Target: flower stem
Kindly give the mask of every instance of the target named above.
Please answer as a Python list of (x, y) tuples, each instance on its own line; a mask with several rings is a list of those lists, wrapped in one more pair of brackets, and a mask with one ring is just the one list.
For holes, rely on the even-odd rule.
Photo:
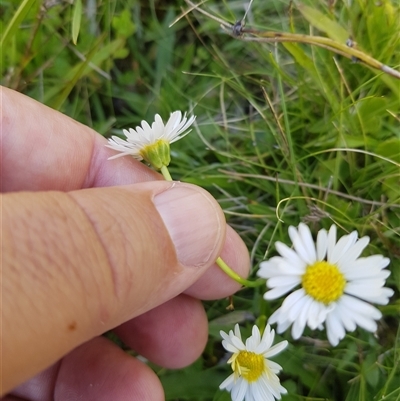
[[(216, 261), (217, 265), (231, 278), (244, 286), (249, 287), (256, 287), (261, 285), (265, 283), (265, 280), (262, 280), (250, 281), (243, 278), (236, 273), (225, 263), (221, 257), (218, 257)], [(172, 178), (167, 167), (168, 166), (162, 166), (160, 170), (162, 174), (166, 181), (172, 181)]]
[(163, 165), (161, 168), (161, 172), (166, 181), (172, 181), (172, 178), (167, 167), (168, 166)]
[(253, 281), (247, 280), (243, 278), (240, 276), (235, 272), (225, 263), (221, 257), (218, 257), (216, 261), (217, 265), (231, 278), (244, 286), (249, 287), (257, 287), (261, 285), (265, 284), (265, 280), (261, 279), (260, 279)]

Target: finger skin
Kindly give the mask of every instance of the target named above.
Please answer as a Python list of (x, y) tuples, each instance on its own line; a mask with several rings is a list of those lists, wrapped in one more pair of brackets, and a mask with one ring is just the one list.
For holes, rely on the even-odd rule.
[[(227, 276), (215, 262), (212, 267), (207, 270), (204, 275), (185, 291), (184, 293), (198, 299), (207, 300), (214, 300), (224, 298), (230, 296), (235, 293), (241, 288), (240, 284)], [(227, 224), (226, 239), (220, 257), (238, 274), (245, 279), (248, 276), (250, 268), (250, 261), (248, 252), (246, 246), (237, 233)]]
[[(204, 349), (208, 336), (208, 324), (204, 309), (199, 301), (185, 295), (179, 295), (171, 300), (124, 324), (114, 330), (126, 345), (134, 349), (141, 355), (162, 366), (172, 368), (181, 368), (195, 361)], [(85, 372), (82, 363), (78, 360), (79, 356), (74, 356), (75, 365), (71, 363), (59, 362), (29, 380), (12, 391), (12, 395), (22, 397), (34, 401), (53, 401), (54, 389), (59, 386), (60, 377), (59, 372), (61, 363), (63, 364), (64, 377), (75, 377), (78, 368), (79, 375), (85, 377), (91, 373)], [(95, 383), (103, 380), (102, 376), (115, 369), (112, 363), (103, 365), (104, 371), (97, 377), (92, 376), (89, 383)], [(70, 382), (69, 394), (76, 391), (76, 383)], [(81, 348), (93, 342), (89, 341), (76, 350), (82, 355)], [(105, 354), (100, 347), (97, 351), (99, 355)], [(75, 350), (69, 354), (69, 358), (74, 354)], [(132, 379), (131, 388), (136, 381)], [(119, 364), (116, 359), (115, 364)]]
[(99, 337), (75, 350), (64, 358), (58, 374), (55, 390), (55, 399), (62, 401), (82, 399), (89, 401), (131, 401), (164, 401), (164, 393), (160, 382), (154, 372), (140, 361), (128, 355), (116, 346), (104, 338)]
[[(2, 124), (2, 149), (0, 189), (2, 192), (24, 190), (59, 190), (66, 191), (83, 188), (130, 184), (146, 181), (163, 180), (162, 176), (130, 157), (123, 157), (110, 161), (106, 159), (116, 153), (103, 145), (108, 142), (91, 129), (58, 112), (51, 109), (28, 97), (6, 88), (0, 87), (2, 99), (2, 112), (0, 116)], [(202, 280), (185, 292), (200, 299), (215, 299), (228, 296), (240, 289), (240, 285), (231, 279), (227, 278), (215, 264)], [(246, 277), (250, 267), (250, 261), (246, 247), (238, 235), (228, 226), (225, 246), (221, 256), (241, 277)], [(19, 116), (16, 110), (24, 110)], [(217, 277), (222, 279), (221, 283)]]
[[(28, 192), (3, 195), (3, 239), (2, 243), (3, 269), (3, 325), (8, 328), (3, 332), (3, 366), (8, 366), (3, 375), (3, 391), (9, 390), (19, 383), (53, 363), (76, 346), (176, 296), (198, 279), (217, 257), (223, 245), (225, 224), (222, 212), (216, 202), (200, 188), (189, 185), (159, 181), (156, 188), (153, 183), (136, 184), (133, 191), (128, 187), (90, 189), (73, 193), (49, 192)], [(201, 224), (210, 217), (207, 227), (198, 231), (212, 237), (210, 242), (212, 249), (204, 253), (207, 257), (203, 264), (195, 266), (184, 266), (178, 262), (174, 244), (154, 204), (159, 192), (167, 191), (172, 186), (186, 190), (191, 188), (207, 201), (200, 208), (206, 214), (198, 219)], [(196, 205), (191, 205), (193, 211), (198, 213)]]
[(76, 400), (95, 401), (164, 401), (164, 393), (159, 379), (151, 369), (140, 361), (129, 355), (107, 339), (103, 337), (97, 337), (72, 351), (59, 363), (46, 370), (36, 378), (18, 387), (9, 397), (17, 396), (32, 401), (72, 401)]
[[(2, 146), (0, 192), (27, 190), (55, 190), (68, 191), (83, 188), (132, 184), (146, 181), (163, 180), (162, 176), (130, 157), (123, 157), (110, 161), (106, 159), (116, 153), (103, 145), (108, 142), (88, 127), (81, 124), (62, 114), (51, 109), (28, 97), (6, 88), (0, 87), (2, 102), (1, 124)], [(240, 289), (240, 285), (223, 274), (215, 264), (201, 281), (185, 292), (200, 299), (215, 299), (228, 296)], [(250, 267), (250, 261), (246, 247), (238, 235), (228, 227), (226, 242), (221, 256), (241, 277), (246, 277)], [(19, 115), (15, 110), (24, 110)], [(215, 277), (222, 278), (221, 283)]]
[(191, 297), (182, 294), (140, 316), (125, 323), (114, 330), (117, 335), (128, 346), (157, 365), (172, 369), (182, 368), (188, 365), (198, 358), (203, 351), (208, 339), (207, 318), (201, 302)]
[(8, 401), (7, 397), (10, 396), (20, 397), (24, 400), (35, 401), (54, 401), (54, 391), (61, 362), (59, 361), (38, 374), (34, 377), (17, 387), (9, 394), (0, 400), (4, 401)]
[[(7, 235), (12, 244), (2, 241), (3, 267), (6, 255), (12, 263), (3, 272), (3, 309), (8, 320), (3, 319), (4, 327), (3, 334), (18, 350), (13, 359), (18, 371), (11, 383), (18, 383), (52, 363), (75, 346), (112, 326), (143, 312), (163, 301), (172, 297), (186, 286), (190, 286), (186, 293), (203, 299), (215, 299), (234, 293), (240, 286), (224, 275), (220, 276), (220, 269), (214, 265), (203, 279), (190, 285), (196, 274), (177, 280), (173, 265), (168, 271), (174, 273), (174, 280), (168, 285), (168, 279), (162, 276), (159, 291), (141, 296), (141, 281), (139, 288), (132, 282), (134, 275), (127, 273), (112, 275), (114, 267), (109, 265), (109, 254), (95, 224), (82, 206), (64, 209), (62, 192), (94, 187), (106, 187), (162, 180), (162, 176), (129, 157), (107, 160), (114, 152), (104, 146), (106, 140), (89, 128), (23, 95), (5, 88), (0, 88), (2, 105), (1, 122), (1, 192), (16, 196), (12, 191), (62, 191), (41, 193), (34, 199), (32, 193), (17, 192), (27, 204), (20, 210), (20, 203), (12, 197), (6, 208), (2, 197), (2, 219), (12, 221), (11, 230), (2, 229), (3, 238)], [(246, 276), (249, 268), (249, 258), (239, 237), (228, 226), (225, 244), (220, 253), (240, 275)], [(127, 274), (129, 287), (124, 291), (141, 301), (135, 313), (132, 302), (122, 302), (123, 297), (110, 303), (106, 296), (114, 294), (114, 275), (123, 283)], [(103, 230), (113, 230), (115, 213), (130, 209), (135, 201), (129, 195), (128, 205), (121, 206), (122, 200), (109, 202), (109, 208), (99, 208), (111, 215)], [(106, 240), (111, 244), (119, 262), (127, 260), (127, 233), (119, 233), (122, 238)], [(139, 277), (147, 283), (148, 266), (154, 266), (160, 259), (153, 250), (147, 256), (147, 263)], [(123, 212), (118, 227), (129, 225)], [(140, 218), (147, 213), (134, 209), (135, 218)], [(3, 363), (12, 377), (14, 365)], [(94, 196), (93, 203), (104, 203), (100, 196)], [(179, 344), (185, 336), (179, 337), (180, 330), (175, 338)], [(197, 311), (193, 316), (193, 323), (199, 318)], [(161, 323), (154, 329), (165, 330)], [(0, 393), (14, 386), (10, 383)], [(7, 374), (1, 373), (4, 385)], [(171, 241), (160, 240), (163, 246)], [(217, 240), (216, 249), (223, 246)], [(70, 195), (63, 194), (73, 203)], [(173, 308), (169, 313), (174, 320)], [(166, 264), (164, 252), (161, 259)], [(26, 358), (30, 352), (33, 358)], [(86, 200), (92, 202), (89, 195)], [(20, 231), (13, 229), (20, 226)], [(145, 255), (145, 248), (140, 255)]]
[(1, 131), (1, 169), (0, 192), (7, 192), (23, 190), (52, 190), (69, 191), (84, 188), (122, 185), (155, 180), (163, 180), (162, 176), (131, 157), (124, 157), (109, 161), (108, 157), (115, 155), (115, 151), (104, 146), (108, 141), (88, 127), (30, 98), (0, 85), (1, 107), (0, 119)]

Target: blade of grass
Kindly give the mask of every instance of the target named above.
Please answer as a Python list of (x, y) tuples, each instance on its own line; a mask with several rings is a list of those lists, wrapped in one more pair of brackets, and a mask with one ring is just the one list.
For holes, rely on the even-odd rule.
[(82, 13), (82, 1), (80, 0), (75, 0), (74, 3), (73, 7), (72, 28), (72, 42), (76, 45), (80, 30)]
[(67, 84), (51, 105), (51, 106), (57, 110), (60, 108), (72, 90), (75, 86), (78, 80), (84, 75), (85, 71), (92, 59), (97, 53), (99, 47), (103, 42), (104, 37), (100, 37), (95, 44), (88, 55), (86, 57), (85, 61), (81, 63), (79, 67), (76, 71), (73, 77), (69, 80)]
[(316, 8), (307, 6), (303, 4), (298, 4), (297, 7), (302, 14), (309, 22), (312, 25), (319, 30), (326, 33), (330, 38), (338, 42), (342, 43), (346, 43), (346, 41), (349, 37), (349, 33), (338, 22), (334, 21), (329, 18), (323, 13)]
[(31, 7), (37, 1), (33, 0), (24, 0), (21, 4), (11, 20), (7, 26), (2, 37), (0, 41), (0, 54), (4, 54), (5, 46), (15, 34), (17, 32), (22, 21), (24, 19)]

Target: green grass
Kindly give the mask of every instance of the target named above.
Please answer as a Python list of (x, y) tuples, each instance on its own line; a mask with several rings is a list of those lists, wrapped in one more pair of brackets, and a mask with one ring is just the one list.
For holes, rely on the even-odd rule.
[[(284, 367), (280, 379), (289, 392), (284, 401), (346, 400), (351, 401), (400, 400), (399, 288), (400, 282), (400, 80), (324, 49), (296, 43), (274, 44), (246, 42), (223, 33), (217, 22), (197, 12), (192, 12), (168, 28), (186, 6), (183, 1), (104, 0), (93, 11), (83, 2), (84, 13), (79, 22), (79, 3), (58, 2), (46, 9), (38, 2), (3, 1), (0, 6), (1, 15), (0, 30), (4, 34), (0, 44), (2, 84), (22, 92), (92, 127), (104, 135), (119, 133), (121, 129), (138, 125), (142, 119), (152, 120), (156, 112), (166, 117), (176, 109), (193, 111), (197, 116), (197, 126), (189, 136), (173, 145), (171, 171), (173, 178), (203, 186), (214, 195), (225, 211), (228, 222), (238, 231), (248, 246), (254, 273), (262, 260), (275, 254), (274, 241), (289, 243), (287, 227), (308, 221), (314, 232), (335, 222), (343, 232), (357, 230), (361, 236), (369, 235), (372, 240), (365, 254), (381, 253), (391, 259), (388, 285), (396, 291), (389, 304), (380, 308), (383, 314), (377, 337), (360, 329), (349, 334), (335, 349), (326, 345), (325, 333), (306, 331), (304, 340), (292, 341), (288, 332), (283, 335), (291, 344), (288, 350), (274, 359)], [(314, 14), (286, 0), (255, 1), (247, 17), (246, 27), (336, 37), (345, 31), (361, 50), (390, 67), (400, 70), (400, 7), (397, 1), (384, 0), (380, 2), (362, 0), (329, 2), (301, 1), (325, 19), (326, 32), (319, 31)], [(226, 301), (207, 302), (206, 307), (210, 323), (210, 341), (202, 357), (194, 365), (179, 371), (168, 371), (155, 367), (163, 383), (168, 400), (205, 401), (230, 399), (228, 394), (216, 390), (229, 371), (217, 363), (223, 354), (218, 329), (230, 330), (237, 321), (250, 330), (252, 316), (261, 323), (277, 308), (281, 300), (267, 303), (261, 299), (264, 288), (242, 290), (234, 296), (236, 312), (226, 312)], [(245, 3), (236, 1), (209, 1), (202, 7), (209, 12), (233, 24), (244, 15)]]

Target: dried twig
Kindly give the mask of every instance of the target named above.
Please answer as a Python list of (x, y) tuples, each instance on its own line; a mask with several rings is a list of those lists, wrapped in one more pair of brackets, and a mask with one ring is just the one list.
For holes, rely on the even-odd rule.
[(382, 202), (370, 200), (355, 196), (344, 193), (339, 191), (333, 190), (329, 187), (328, 188), (320, 186), (315, 184), (307, 183), (301, 183), (290, 180), (277, 177), (255, 174), (233, 172), (228, 170), (220, 169), (220, 172), (225, 174), (230, 177), (240, 180), (247, 178), (253, 178), (259, 180), (264, 180), (274, 182), (281, 184), (291, 185), (296, 186), (318, 190), (318, 191), (327, 193), (359, 203), (366, 204), (378, 207), (389, 208), (400, 208), (400, 205), (396, 203), (390, 204), (386, 202)]
[[(200, 8), (200, 5), (204, 3), (194, 4), (189, 0), (185, 0), (187, 4), (191, 7), (189, 11), (185, 11), (183, 15), (185, 15), (189, 12), (195, 10), (220, 23), (221, 28), (232, 37), (236, 39), (248, 42), (275, 43), (279, 43), (284, 42), (309, 44), (326, 49), (355, 61), (359, 62), (371, 68), (379, 70), (395, 78), (400, 79), (400, 72), (384, 64), (363, 52), (353, 47), (347, 43), (340, 43), (325, 37), (301, 34), (297, 34), (284, 32), (266, 31), (262, 31), (249, 28), (245, 28), (243, 19), (237, 22), (233, 25), (215, 16)], [(181, 16), (176, 21), (183, 17)]]

